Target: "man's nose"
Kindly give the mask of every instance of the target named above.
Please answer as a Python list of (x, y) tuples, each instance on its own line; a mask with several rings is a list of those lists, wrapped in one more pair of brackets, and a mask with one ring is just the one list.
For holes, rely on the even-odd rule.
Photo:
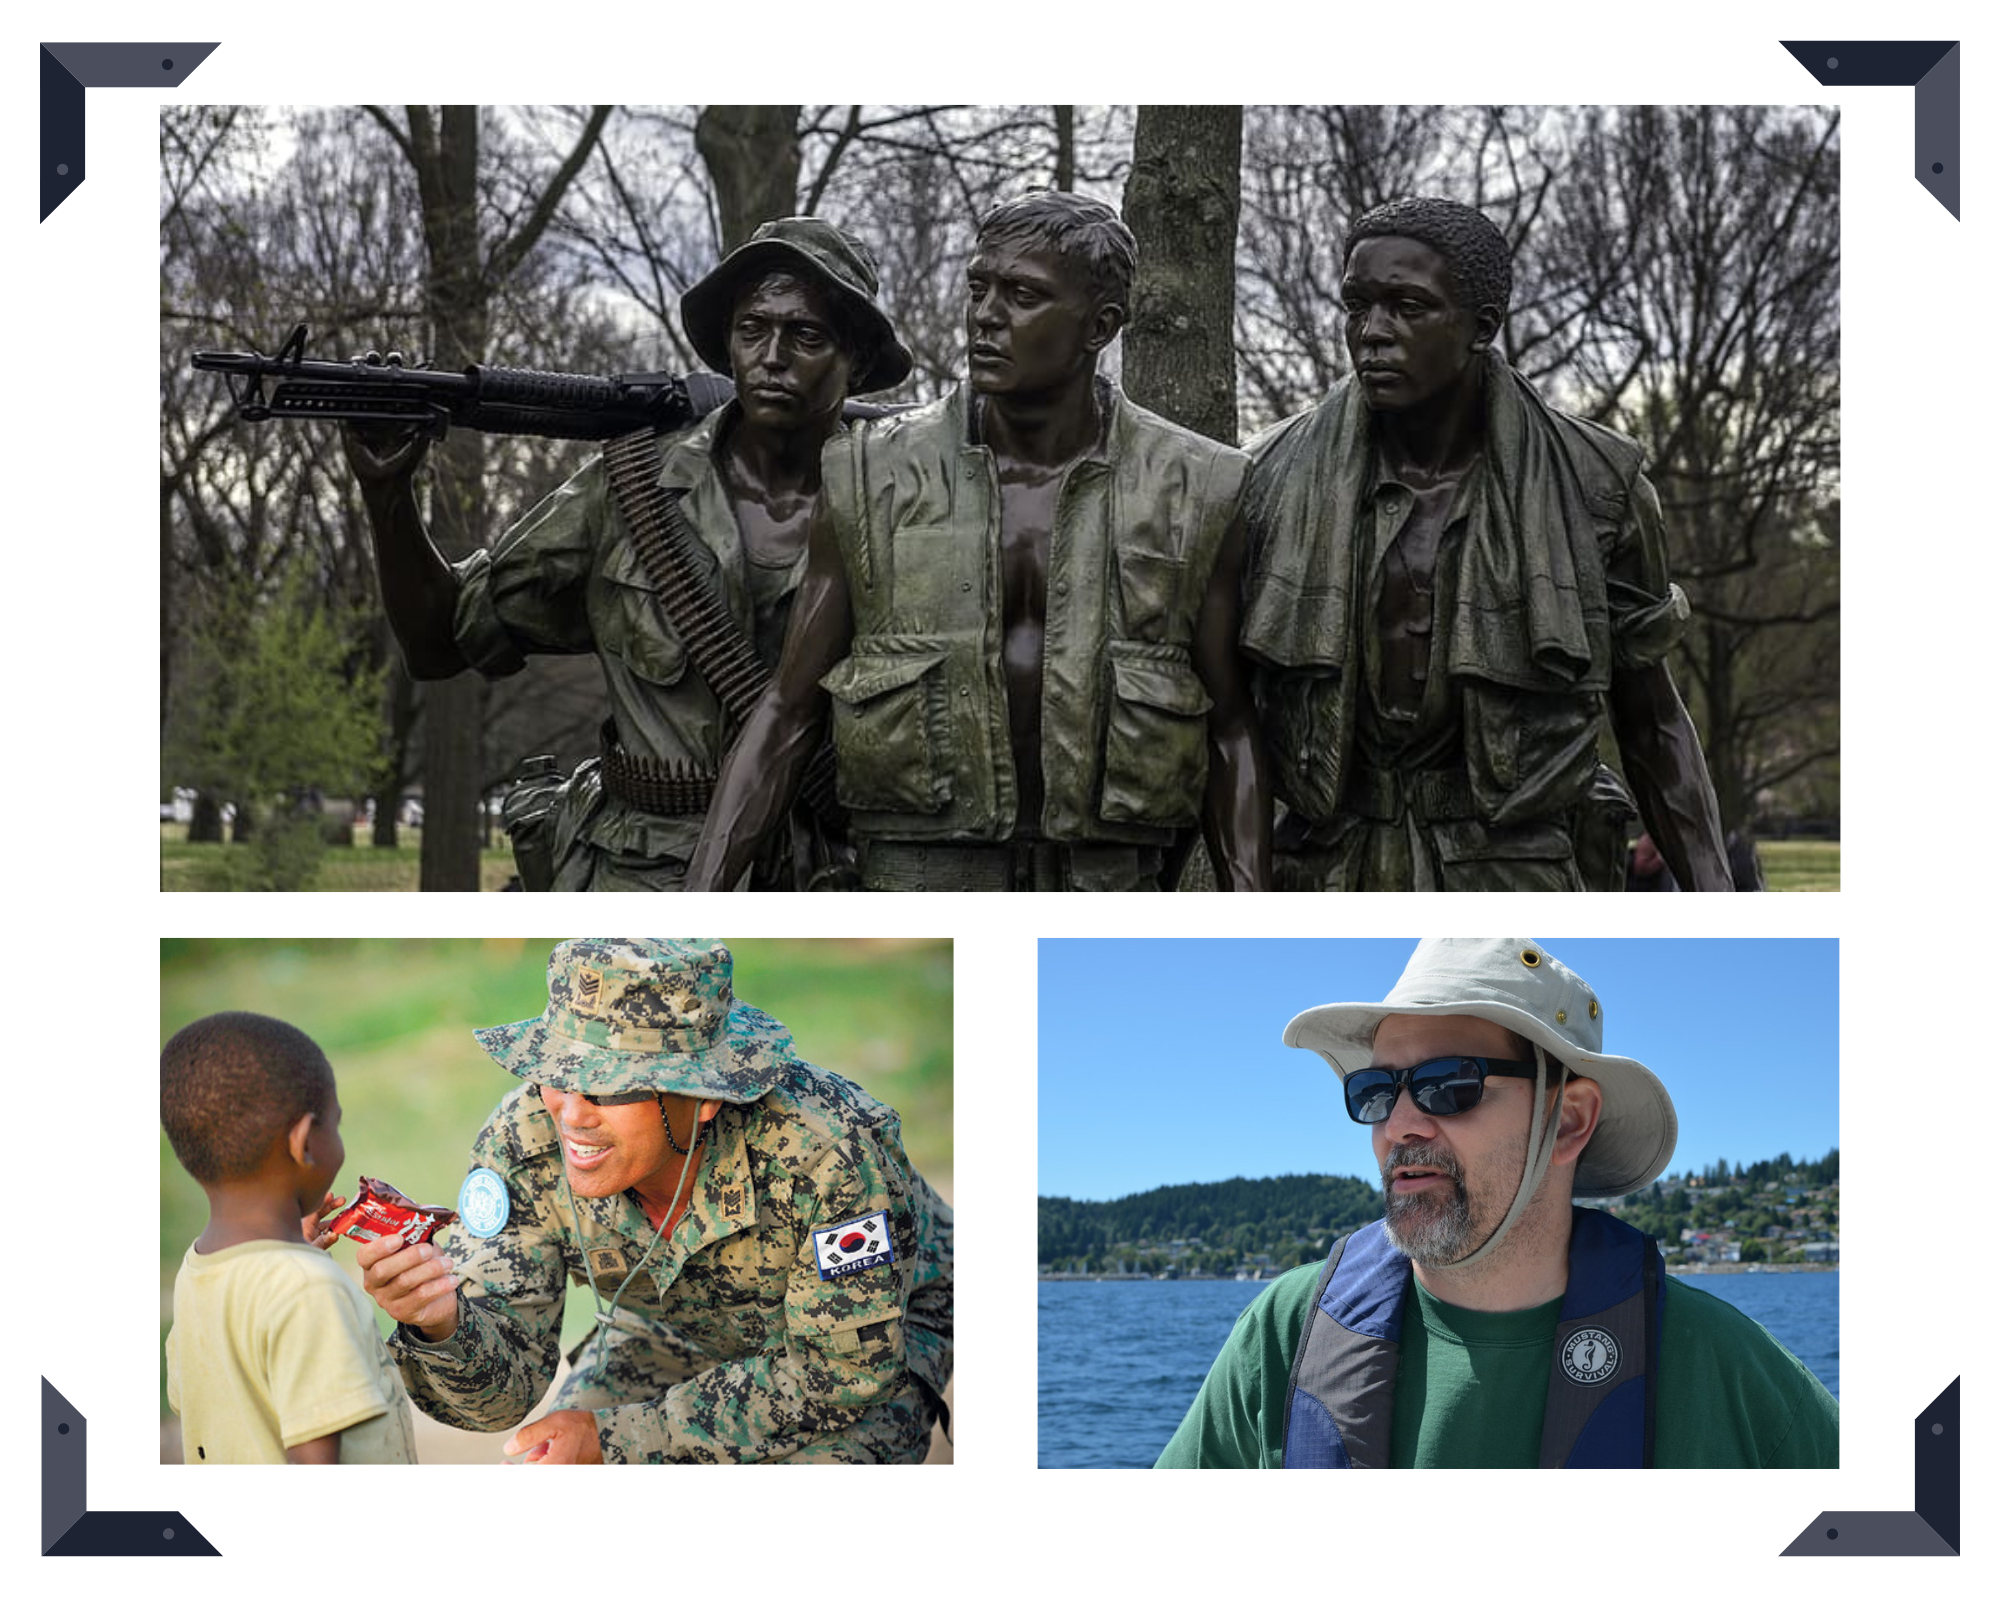
[(1376, 344), (1389, 342), (1391, 332), (1388, 314), (1384, 308), (1378, 305), (1370, 305), (1361, 319), (1357, 335), (1363, 343)]
[(780, 370), (786, 365), (789, 358), (789, 349), (780, 330), (772, 330), (761, 337), (753, 347), (752, 356), (752, 366), (768, 370)]
[(999, 300), (996, 292), (988, 290), (972, 295), (969, 305), (969, 315), (974, 324), (981, 327), (996, 326), (1001, 321)]
[(555, 1102), (549, 1109), (558, 1122), (573, 1127), (586, 1127), (595, 1125), (599, 1121), (598, 1108), (580, 1094), (557, 1089), (552, 1091)]
[(1398, 1087), (1397, 1097), (1383, 1126), (1391, 1145), (1402, 1143), (1409, 1139), (1426, 1140), (1435, 1135), (1438, 1120), (1422, 1110), (1415, 1101), (1407, 1085)]

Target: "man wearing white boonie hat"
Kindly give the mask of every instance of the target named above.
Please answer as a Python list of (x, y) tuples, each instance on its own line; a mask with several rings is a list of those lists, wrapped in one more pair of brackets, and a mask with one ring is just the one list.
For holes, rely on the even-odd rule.
[(1385, 1001), (1320, 1005), (1291, 1019), (1284, 1042), (1319, 1053), (1341, 1077), (1349, 1116), (1371, 1128), (1385, 1192), (1385, 1218), (1337, 1242), (1328, 1261), (1288, 1272), (1245, 1311), (1158, 1465), (1165, 1467), (1838, 1466), (1837, 1406), (1821, 1384), (1761, 1327), (1719, 1300), (1664, 1277), (1654, 1241), (1600, 1210), (1571, 1208), (1572, 1198), (1613, 1198), (1646, 1187), (1668, 1167), (1678, 1121), (1664, 1084), (1640, 1062), (1602, 1051), (1606, 1008), (1589, 985), (1532, 939), (1425, 939)]

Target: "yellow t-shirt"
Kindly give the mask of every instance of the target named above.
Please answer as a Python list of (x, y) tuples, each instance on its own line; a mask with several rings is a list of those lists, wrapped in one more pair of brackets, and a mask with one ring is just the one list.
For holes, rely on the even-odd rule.
[(174, 1284), (174, 1323), (166, 1342), (169, 1405), (183, 1417), (184, 1460), (189, 1464), (283, 1463), (286, 1448), (341, 1430), (340, 1463), (416, 1463), (409, 1401), (375, 1325), (370, 1299), (325, 1253), (302, 1242), (254, 1241), (204, 1255), (188, 1250)]

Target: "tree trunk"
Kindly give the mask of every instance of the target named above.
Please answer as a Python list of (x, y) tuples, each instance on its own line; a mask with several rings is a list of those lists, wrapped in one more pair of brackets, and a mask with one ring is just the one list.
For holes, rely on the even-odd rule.
[[(574, 148), (514, 232), (485, 248), (478, 228), (479, 108), (409, 106), (406, 136), (383, 114), (376, 114), (398, 140), (417, 177), (428, 265), (424, 299), (432, 333), (431, 363), (448, 371), (485, 360), (491, 298), (546, 228), (558, 204), (598, 141), (610, 107), (595, 107)], [(480, 885), (480, 756), (487, 700), (486, 681), (470, 672), (426, 685), (423, 693), (425, 818), (420, 864), (420, 890), (476, 890)], [(484, 436), (470, 429), (454, 429), (432, 450), (435, 489), (430, 520), (431, 535), (442, 553), (456, 561), (485, 542), (486, 514)]]
[[(419, 131), (419, 108), (412, 108), (413, 142), (420, 156), (419, 181), (429, 266), (425, 297), (432, 338), (431, 362), (447, 371), (486, 359), (488, 285), (477, 221), (478, 107), (444, 106), (431, 139)], [(477, 890), (479, 885), (478, 770), (486, 697), (485, 681), (473, 672), (423, 686), (425, 819), (420, 862), (420, 890)], [(429, 524), (434, 543), (449, 560), (458, 561), (483, 544), (485, 535), (484, 436), (473, 429), (453, 429), (433, 448), (434, 487)]]
[(1234, 256), (1240, 195), (1242, 108), (1231, 106), (1141, 106), (1136, 123), (1132, 171), (1124, 191), (1124, 215), (1138, 242), (1138, 264), (1124, 344), (1123, 385), (1136, 402), (1180, 424), (1230, 444), (1237, 438), (1234, 326), (1235, 282)]
[(220, 800), (212, 791), (202, 789), (197, 791), (193, 803), (188, 839), (190, 843), (223, 843), (223, 820)]
[(415, 686), (404, 667), (399, 653), (387, 642), (388, 626), (385, 616), (378, 621), (379, 649), (386, 651), (388, 671), (385, 689), (386, 744), (384, 777), (373, 794), (375, 816), (371, 838), (372, 848), (394, 849), (398, 841), (398, 813), (401, 795), (409, 777), (409, 756), (417, 709)]
[(1056, 144), (1053, 189), (1063, 192), (1072, 192), (1075, 186), (1075, 107), (1071, 105), (1057, 105), (1053, 107)]
[(796, 213), (801, 157), (797, 134), (801, 106), (706, 106), (699, 115), (695, 132), (696, 146), (711, 177), (716, 197), (722, 249), (726, 254), (747, 240), (760, 223)]

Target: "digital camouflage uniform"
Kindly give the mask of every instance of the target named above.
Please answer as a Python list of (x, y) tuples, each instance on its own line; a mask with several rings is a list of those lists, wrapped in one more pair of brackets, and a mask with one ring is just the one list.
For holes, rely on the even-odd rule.
[[(430, 1344), (402, 1326), (390, 1344), (415, 1405), (452, 1426), (495, 1432), (517, 1426), (537, 1404), (555, 1371), (565, 1286), (593, 1280), (606, 1308), (630, 1274), (608, 1333), (584, 1340), (554, 1407), (594, 1410), (606, 1462), (921, 1462), (952, 1364), (951, 1211), (907, 1161), (896, 1114), (844, 1079), (797, 1060), (788, 1030), (762, 1012), (732, 1002), (727, 950), (684, 941), (571, 941), (551, 958), (551, 1004), (543, 1017), (478, 1033), (495, 1058), (530, 1081), (504, 1099), (476, 1139), (471, 1162), (498, 1174), (509, 1195), (509, 1220), (494, 1238), (452, 1229), (443, 1244), (461, 1278), (458, 1328), (449, 1340)], [(646, 1258), (655, 1232), (632, 1194), (570, 1199), (557, 1130), (535, 1086), (613, 1093), (658, 1085), (663, 1037), (693, 1071), (683, 1092), (726, 1101), (710, 1126), (686, 1215)], [(814, 1231), (858, 1235), (885, 1212), (887, 1253), (861, 1248), (858, 1268), (822, 1274), (821, 1255), (839, 1253), (840, 1238), (815, 1248)], [(632, 951), (663, 953), (653, 972), (633, 972)]]
[(1688, 616), (1686, 597), (1667, 578), (1660, 507), (1631, 440), (1549, 407), (1495, 355), (1489, 358), (1483, 454), (1459, 486), (1430, 576), (1429, 651), (1415, 719), (1399, 723), (1383, 705), (1378, 617), (1387, 554), (1414, 509), (1411, 491), (1386, 473), (1373, 446), (1368, 410), (1350, 379), (1319, 404), (1256, 437), (1242, 506), (1249, 539), (1242, 646), (1258, 667), (1258, 701), (1274, 789), (1289, 811), (1274, 841), (1274, 876), (1281, 889), (1574, 889), (1609, 886), (1602, 842), (1632, 805), (1598, 754), (1614, 674), (1658, 663), (1677, 640)]
[[(597, 654), (602, 664), (615, 736), (628, 755), (715, 775), (727, 733), (723, 711), (665, 614), (612, 496), (601, 455), (594, 458), (505, 533), (491, 550), (476, 550), (457, 565), (456, 645), (467, 661), (489, 679), (520, 672), (531, 654)], [(731, 616), (768, 667), (775, 665), (806, 556), (768, 568), (747, 558), (715, 453), (726, 426), (738, 410), (734, 402), (660, 441), (662, 485), (681, 492), (681, 517), (707, 562), (706, 580), (719, 586)], [(669, 817), (633, 807), (605, 791), (599, 758), (590, 758), (569, 781), (552, 817), (555, 889), (677, 889), (704, 819), (700, 813)], [(756, 887), (792, 887), (786, 878)]]
[(1039, 886), (1090, 889), (1153, 888), (1161, 851), (1199, 822), (1207, 769), (1209, 696), (1193, 664), (1196, 624), (1248, 465), (1242, 453), (1165, 422), (1100, 380), (1105, 427), (1093, 448), (1067, 469), (1050, 539), (1043, 637), (1040, 816), (1020, 816), (1001, 643), (1000, 495), (993, 455), (978, 439), (968, 389), (903, 415), (871, 422), (829, 442), (822, 459), (822, 496), (844, 563), (855, 628), (848, 656), (821, 680), (831, 697), (839, 799), (849, 808), (869, 887), (1000, 888), (1009, 884), (954, 880), (951, 863), (977, 859), (977, 848), (1028, 838), (1064, 847), (1067, 882)]

